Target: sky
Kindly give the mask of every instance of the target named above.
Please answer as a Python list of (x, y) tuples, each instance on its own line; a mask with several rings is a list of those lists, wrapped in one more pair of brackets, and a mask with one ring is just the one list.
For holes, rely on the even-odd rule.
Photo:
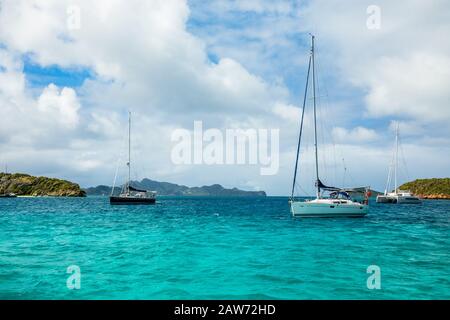
[[(261, 0), (231, 1), (170, 0), (122, 1), (0, 0), (0, 165), (11, 171), (68, 179), (84, 187), (102, 184), (111, 185), (116, 175), (119, 184), (125, 179), (128, 110), (132, 112), (132, 179), (147, 178), (192, 186), (218, 184), (249, 190), (264, 190), (270, 195), (288, 195), (291, 191), (301, 109), (310, 49), (310, 32), (316, 36), (317, 105), (320, 176), (325, 184), (341, 186), (370, 186), (377, 190), (384, 190), (393, 148), (396, 123), (399, 123), (401, 141), (399, 173), (400, 182), (421, 178), (450, 177), (450, 41), (450, 4), (443, 0), (375, 1), (353, 0), (277, 1)], [(279, 167), (275, 175), (261, 175), (260, 164), (180, 164), (173, 161), (173, 133), (180, 129), (193, 130), (195, 121), (202, 121), (204, 129), (216, 129), (224, 133), (229, 129), (279, 130)], [(308, 95), (297, 192), (310, 195), (314, 188), (312, 98)]]

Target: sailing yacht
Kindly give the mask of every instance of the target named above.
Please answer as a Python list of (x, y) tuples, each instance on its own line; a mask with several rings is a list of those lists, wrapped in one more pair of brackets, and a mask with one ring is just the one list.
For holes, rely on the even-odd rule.
[[(319, 178), (318, 156), (317, 133), (316, 100), (316, 80), (314, 54), (315, 56), (314, 45), (315, 36), (311, 35), (311, 50), (309, 60), (303, 103), (296, 159), (290, 204), (291, 212), (294, 217), (300, 217), (304, 218), (313, 217), (362, 217), (366, 215), (369, 209), (368, 202), (368, 188), (365, 188), (365, 198), (362, 202), (355, 201), (350, 198), (349, 193), (342, 189), (324, 185)], [(303, 127), (303, 123), (308, 89), (311, 68), (312, 66), (312, 83), (314, 115), (314, 137), (316, 180), (316, 198), (312, 200), (306, 200), (302, 201), (294, 199), (294, 191), (296, 183), (300, 147)], [(329, 193), (328, 197), (324, 197), (327, 192)]]
[[(397, 122), (396, 134), (395, 138), (394, 159), (394, 163), (389, 166), (389, 170), (387, 182), (385, 190), (383, 195), (378, 195), (376, 201), (378, 203), (387, 203), (410, 204), (420, 204), (421, 200), (410, 192), (409, 190), (402, 190), (398, 189), (397, 179), (398, 167), (398, 160), (399, 138), (399, 125)], [(392, 167), (394, 168), (394, 192), (388, 192), (390, 185), (391, 181)]]
[(154, 204), (156, 201), (156, 192), (139, 189), (131, 186), (131, 112), (129, 112), (128, 131), (128, 160), (127, 164), (128, 168), (128, 179), (126, 183), (122, 188), (121, 193), (117, 196), (113, 196), (115, 182), (113, 186), (110, 197), (110, 204)]

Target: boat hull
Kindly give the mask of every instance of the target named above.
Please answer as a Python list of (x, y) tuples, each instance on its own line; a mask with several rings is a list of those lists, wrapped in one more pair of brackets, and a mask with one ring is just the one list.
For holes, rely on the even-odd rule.
[(149, 205), (157, 203), (155, 198), (145, 198), (129, 197), (125, 197), (111, 196), (110, 199), (110, 204), (117, 205)]
[(377, 196), (376, 201), (378, 203), (397, 203), (397, 199), (393, 197), (383, 196)]
[(419, 198), (413, 197), (400, 197), (397, 199), (397, 203), (402, 204), (421, 204), (421, 200)]
[(379, 203), (383, 203), (402, 204), (421, 204), (422, 201), (418, 198), (413, 196), (391, 196), (387, 195), (389, 196), (378, 196), (376, 202)]
[(305, 202), (295, 201), (291, 203), (291, 212), (294, 217), (311, 218), (321, 218), (350, 217), (363, 217), (367, 214), (369, 209), (368, 205), (358, 204), (355, 203), (351, 204), (341, 204), (323, 203)]

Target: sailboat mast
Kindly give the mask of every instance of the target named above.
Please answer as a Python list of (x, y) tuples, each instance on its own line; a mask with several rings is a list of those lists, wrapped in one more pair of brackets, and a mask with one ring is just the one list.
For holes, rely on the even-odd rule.
[(398, 184), (397, 183), (398, 164), (398, 158), (399, 140), (399, 124), (397, 121), (396, 134), (396, 141), (395, 158), (395, 165), (394, 169), (395, 175), (394, 180), (395, 178), (395, 188), (394, 192), (397, 193)]
[(129, 110), (129, 118), (128, 143), (128, 185), (128, 193), (130, 193), (130, 189), (131, 173), (131, 113)]
[(312, 76), (313, 98), (314, 120), (314, 134), (315, 156), (316, 175), (317, 193), (317, 198), (320, 198), (319, 173), (318, 166), (318, 155), (317, 134), (317, 125), (316, 108), (316, 104), (315, 79), (316, 75), (315, 74), (315, 61), (314, 57), (315, 53), (314, 44), (314, 35), (311, 35), (311, 40), (312, 46), (311, 50), (312, 62)]

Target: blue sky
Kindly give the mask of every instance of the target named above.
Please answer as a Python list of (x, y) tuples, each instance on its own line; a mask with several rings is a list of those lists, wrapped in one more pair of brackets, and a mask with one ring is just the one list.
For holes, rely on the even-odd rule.
[(91, 70), (86, 68), (76, 68), (72, 69), (62, 68), (58, 65), (50, 66), (42, 66), (33, 62), (31, 58), (24, 58), (24, 64), (23, 71), (31, 88), (40, 88), (45, 87), (52, 83), (58, 86), (64, 86), (77, 88), (81, 86), (86, 79), (93, 77)]
[[(285, 18), (294, 19), (300, 7), (300, 2), (293, 1), (289, 2), (292, 6), (289, 12), (281, 14), (277, 12), (257, 12), (249, 10), (243, 11), (231, 8), (225, 11), (215, 8), (213, 3), (208, 6), (202, 1), (189, 1), (191, 12), (187, 25), (188, 30), (206, 41), (208, 54), (212, 57), (212, 61), (217, 62), (218, 58), (226, 53), (232, 58), (238, 59), (249, 71), (269, 81), (282, 80), (289, 88), (294, 100), (303, 92), (302, 86), (306, 73), (306, 59), (303, 53), (308, 50), (310, 44), (308, 34), (300, 31), (300, 26), (283, 35), (283, 43), (272, 43), (271, 38), (266, 41), (259, 36), (245, 31), (245, 29), (255, 29), (264, 28), (269, 24), (282, 22)], [(246, 56), (242, 51), (253, 50)]]
[[(45, 1), (36, 6), (24, 1), (3, 0), (0, 15), (0, 105), (5, 116), (0, 124), (0, 163), (6, 163), (15, 171), (66, 178), (84, 185), (111, 184), (124, 140), (127, 110), (133, 111), (136, 134), (133, 150), (135, 160), (134, 178), (150, 178), (193, 186), (220, 183), (226, 186), (268, 191), (272, 195), (288, 194), (295, 152), (299, 110), (304, 88), (311, 31), (316, 35), (319, 92), (320, 140), (324, 162), (322, 172), (331, 173), (327, 183), (342, 183), (343, 158), (354, 183), (383, 189), (391, 154), (394, 122), (399, 120), (409, 176), (401, 179), (448, 176), (450, 101), (448, 90), (450, 45), (442, 41), (450, 31), (449, 6), (443, 1), (409, 3), (407, 17), (402, 2), (381, 1), (378, 5), (380, 10), (380, 28), (374, 30), (367, 27), (369, 1), (274, 1), (258, 0), (174, 1), (130, 2)], [(255, 128), (280, 129), (280, 170), (276, 176), (261, 176), (256, 166), (177, 166), (169, 161), (172, 147), (171, 134), (178, 128), (192, 129), (194, 120), (201, 120), (207, 128)], [(311, 135), (306, 134), (301, 190), (312, 190), (310, 158)], [(69, 29), (71, 8), (74, 4), (80, 11), (80, 26)], [(307, 118), (307, 129), (311, 129), (311, 117)]]

